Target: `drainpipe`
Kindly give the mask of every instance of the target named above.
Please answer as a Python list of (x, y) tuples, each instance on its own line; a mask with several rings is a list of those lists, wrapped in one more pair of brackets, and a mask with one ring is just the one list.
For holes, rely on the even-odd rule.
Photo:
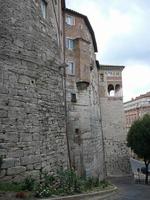
[[(99, 95), (99, 102), (100, 116), (101, 117), (100, 120), (101, 129), (102, 135), (102, 142), (103, 156), (103, 165), (104, 179), (106, 179), (107, 175), (106, 161), (105, 152), (106, 154), (105, 149), (104, 134), (103, 128), (102, 115), (101, 105), (100, 92), (99, 93), (98, 97)], [(100, 91), (100, 85), (99, 76), (99, 72), (98, 74), (98, 91)]]
[(67, 105), (67, 94), (66, 79), (66, 68), (67, 66), (65, 58), (65, 7), (62, 11), (63, 17), (63, 61), (64, 77), (64, 95), (65, 109), (65, 113), (66, 129), (66, 139), (67, 145), (68, 157), (69, 167), (71, 170), (71, 161), (70, 146), (69, 142), (68, 127), (68, 120)]

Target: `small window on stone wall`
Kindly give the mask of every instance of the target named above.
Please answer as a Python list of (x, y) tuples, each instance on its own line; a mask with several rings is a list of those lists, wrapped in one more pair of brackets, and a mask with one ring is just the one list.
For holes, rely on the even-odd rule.
[(74, 16), (68, 15), (66, 17), (66, 22), (67, 24), (72, 26), (75, 25), (75, 20)]
[(75, 129), (75, 141), (79, 146), (81, 143), (81, 136), (80, 131), (77, 127), (77, 129)]
[(79, 134), (79, 129), (77, 129), (79, 128), (75, 129), (75, 133), (78, 134)]
[(75, 93), (71, 93), (71, 102), (75, 102), (73, 103), (77, 102), (76, 95)]
[(69, 61), (67, 64), (68, 64), (67, 69), (66, 73), (67, 71), (67, 74), (71, 75), (75, 75), (75, 66), (74, 62)]
[(47, 14), (47, 2), (45, 0), (41, 0), (41, 13), (43, 18), (45, 19)]
[(104, 73), (100, 74), (100, 81), (103, 82), (104, 82), (104, 74), (102, 74)]
[(75, 40), (70, 38), (66, 38), (66, 48), (72, 50), (75, 48)]

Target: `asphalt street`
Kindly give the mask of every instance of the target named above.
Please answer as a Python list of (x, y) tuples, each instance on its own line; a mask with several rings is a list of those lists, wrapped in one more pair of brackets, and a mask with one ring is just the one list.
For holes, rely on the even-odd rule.
[(134, 181), (127, 181), (123, 178), (119, 180), (115, 180), (113, 181), (116, 186), (117, 186), (119, 191), (115, 198), (115, 200), (150, 200), (150, 185), (148, 186), (147, 186), (143, 184), (135, 184)]
[[(135, 176), (133, 177), (126, 177), (113, 179), (111, 180), (118, 188), (118, 193), (115, 198), (115, 200), (150, 200), (150, 185), (144, 185), (144, 176), (141, 172), (139, 176), (143, 178), (143, 183), (140, 179), (140, 182), (139, 182), (137, 174), (137, 168), (140, 168), (144, 166), (144, 164), (142, 161), (134, 160), (136, 159), (131, 159), (131, 166), (133, 174), (135, 174)], [(136, 177), (136, 181), (135, 179)]]

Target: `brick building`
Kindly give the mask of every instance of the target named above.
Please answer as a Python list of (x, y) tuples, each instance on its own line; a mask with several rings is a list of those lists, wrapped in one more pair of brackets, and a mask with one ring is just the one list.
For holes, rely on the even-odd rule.
[(97, 46), (94, 33), (89, 21), (87, 17), (77, 12), (73, 11), (69, 9), (65, 9), (65, 31), (66, 43), (65, 60), (68, 65), (66, 70), (67, 108), (67, 114), (68, 118), (67, 123), (67, 130), (69, 138), (70, 149), (71, 157), (71, 163), (72, 167), (76, 169), (79, 174), (84, 174), (88, 175), (99, 176), (100, 180), (104, 178), (104, 163), (103, 152), (102, 133), (100, 123), (101, 116), (100, 115), (100, 110), (98, 90), (98, 75), (96, 62), (96, 58)]
[(126, 131), (128, 132), (129, 129), (134, 121), (138, 119), (144, 115), (144, 114), (149, 113), (150, 113), (150, 92), (148, 92), (146, 93), (141, 95), (137, 97), (136, 98), (124, 103), (125, 120), (126, 126)]
[(66, 81), (67, 85), (67, 105), (68, 119), (67, 123), (71, 154), (71, 162), (73, 163), (73, 167), (82, 173), (92, 174), (107, 175), (121, 175), (130, 173), (129, 161), (128, 156), (128, 151), (126, 147), (126, 142), (124, 126), (124, 120), (122, 90), (122, 74), (123, 66), (99, 65), (99, 63), (96, 59), (97, 46), (93, 30), (87, 17), (69, 9), (65, 9), (65, 16), (66, 21), (65, 30), (66, 43), (65, 60), (68, 64), (68, 67), (66, 71), (67, 75)]

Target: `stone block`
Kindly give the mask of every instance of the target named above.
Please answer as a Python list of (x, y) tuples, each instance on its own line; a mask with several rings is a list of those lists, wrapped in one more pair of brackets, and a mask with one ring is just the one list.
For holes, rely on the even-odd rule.
[(28, 169), (26, 170), (33, 170), (33, 165), (31, 164), (29, 166), (28, 164), (26, 168)]
[(16, 166), (18, 167), (8, 168), (7, 171), (7, 175), (10, 175), (8, 176), (13, 175), (14, 175), (22, 173), (26, 171), (26, 167), (20, 166)]
[(29, 177), (30, 176), (35, 179), (39, 179), (40, 177), (40, 171), (38, 170), (33, 170), (31, 171), (25, 172), (24, 175), (25, 177)]
[(7, 118), (8, 116), (8, 111), (6, 110), (0, 109), (0, 118)]
[(20, 76), (18, 80), (19, 83), (26, 84), (30, 84), (30, 78), (26, 76)]
[(6, 170), (1, 170), (0, 173), (0, 178), (3, 178), (6, 174)]
[(12, 152), (8, 152), (8, 157), (18, 158), (23, 157), (24, 153), (24, 151), (23, 150), (16, 149), (14, 150), (10, 151)]
[(10, 168), (15, 166), (16, 159), (10, 158), (5, 158), (7, 159), (3, 159), (2, 165), (1, 168), (4, 169)]
[(41, 161), (41, 157), (39, 156), (29, 155), (31, 156), (26, 156), (21, 158), (21, 165), (27, 165), (40, 162)]
[(41, 163), (37, 163), (39, 164), (34, 164), (34, 169), (36, 170), (40, 170), (42, 166)]

